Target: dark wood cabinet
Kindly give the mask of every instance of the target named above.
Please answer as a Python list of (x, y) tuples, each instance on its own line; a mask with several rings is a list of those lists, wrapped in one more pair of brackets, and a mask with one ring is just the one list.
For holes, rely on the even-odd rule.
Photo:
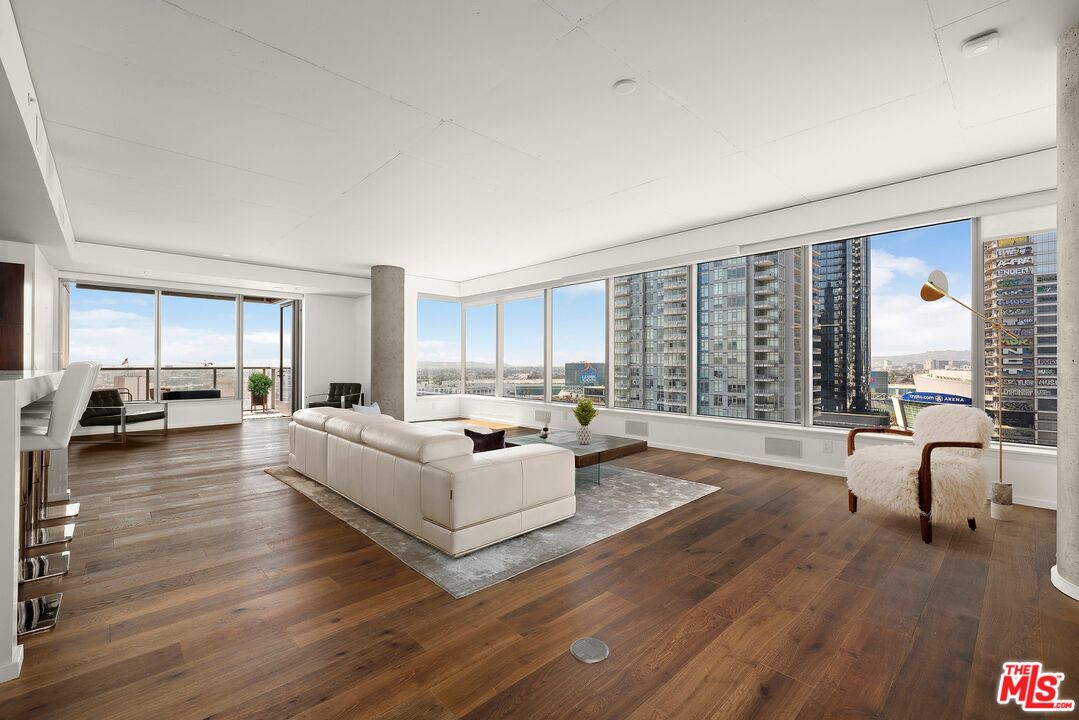
[(24, 320), (24, 290), (25, 268), (24, 264), (0, 262), (0, 370), (24, 370), (23, 362)]

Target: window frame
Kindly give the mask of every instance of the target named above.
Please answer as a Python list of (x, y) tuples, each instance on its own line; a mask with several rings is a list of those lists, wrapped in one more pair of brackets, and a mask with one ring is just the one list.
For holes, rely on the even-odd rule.
[[(156, 392), (160, 388), (162, 361), (162, 296), (169, 295), (214, 299), (232, 299), (237, 319), (234, 328), (236, 357), (234, 372), (236, 376), (236, 394), (228, 397), (195, 399), (191, 400), (168, 400), (169, 403), (198, 403), (243, 402), (242, 378), (244, 361), (243, 354), (243, 305), (245, 298), (262, 299), (267, 297), (266, 293), (248, 294), (240, 290), (180, 284), (166, 286), (123, 282), (118, 282), (111, 278), (101, 278), (90, 275), (70, 274), (61, 272), (57, 279), (60, 301), (57, 315), (58, 321), (56, 331), (62, 370), (71, 365), (70, 353), (71, 293), (61, 289), (82, 285), (89, 288), (121, 292), (135, 292), (154, 296), (154, 343), (153, 386)], [(275, 294), (276, 300), (297, 302), (296, 314), (301, 319), (293, 324), (302, 329), (303, 297), (294, 293)]]

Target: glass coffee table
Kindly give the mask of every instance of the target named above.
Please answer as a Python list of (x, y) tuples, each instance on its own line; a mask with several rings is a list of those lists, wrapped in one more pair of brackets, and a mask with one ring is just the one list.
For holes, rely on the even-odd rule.
[(574, 455), (578, 480), (593, 481), (597, 484), (601, 484), (603, 463), (647, 450), (647, 441), (622, 437), (593, 434), (591, 443), (581, 446), (577, 441), (577, 435), (575, 431), (550, 430), (547, 438), (542, 438), (537, 434), (512, 437), (506, 439), (506, 446), (518, 446), (534, 444), (546, 444), (570, 450)]

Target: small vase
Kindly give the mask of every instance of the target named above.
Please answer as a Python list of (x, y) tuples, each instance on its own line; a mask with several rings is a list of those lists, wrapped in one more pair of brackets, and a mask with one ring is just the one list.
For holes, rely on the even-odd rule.
[(592, 439), (592, 434), (589, 426), (583, 425), (578, 428), (577, 434), (578, 444), (583, 445), (589, 445)]

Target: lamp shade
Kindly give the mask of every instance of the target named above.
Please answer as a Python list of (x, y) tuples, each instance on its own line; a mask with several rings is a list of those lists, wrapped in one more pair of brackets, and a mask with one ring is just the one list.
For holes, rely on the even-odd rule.
[(920, 292), (920, 296), (922, 300), (929, 302), (935, 301), (947, 296), (948, 292), (948, 281), (946, 275), (940, 270), (933, 270), (926, 281), (922, 286)]

